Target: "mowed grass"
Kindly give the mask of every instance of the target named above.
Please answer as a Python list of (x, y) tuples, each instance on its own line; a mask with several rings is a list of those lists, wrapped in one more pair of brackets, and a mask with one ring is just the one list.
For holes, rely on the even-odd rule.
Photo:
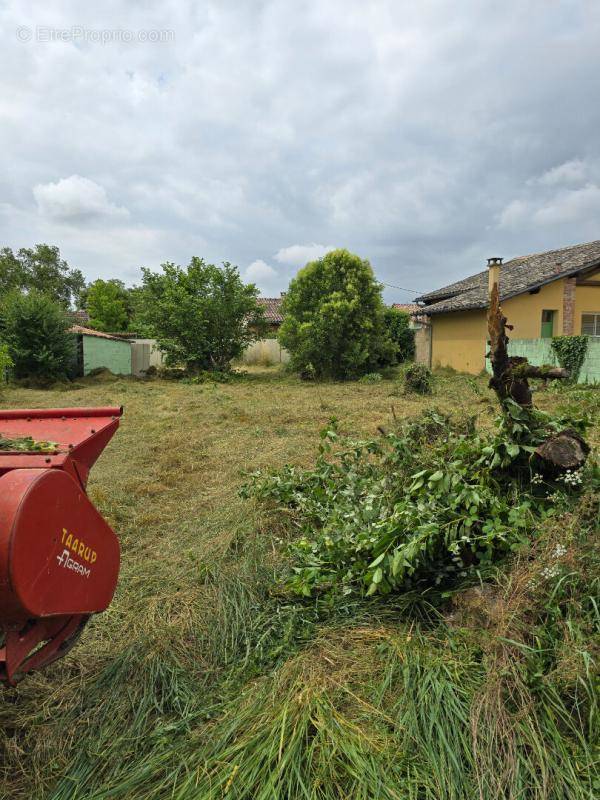
[[(401, 599), (352, 604), (328, 611), (278, 595), (279, 521), (237, 494), (247, 471), (292, 463), (309, 465), (314, 459), (320, 427), (336, 416), (341, 432), (364, 438), (428, 407), (476, 415), (481, 426), (490, 428), (498, 410), (484, 378), (438, 375), (434, 397), (402, 396), (394, 379), (373, 383), (304, 383), (277, 370), (257, 368), (230, 384), (194, 384), (126, 379), (85, 379), (74, 387), (40, 391), (9, 388), (0, 397), (2, 408), (124, 405), (121, 428), (92, 471), (88, 493), (119, 536), (122, 552), (119, 587), (108, 611), (91, 619), (78, 646), (63, 660), (4, 692), (0, 712), (2, 758), (0, 796), (17, 800), (128, 798), (346, 798), (592, 797), (587, 726), (595, 701), (584, 678), (580, 684), (582, 733), (564, 716), (563, 701), (549, 696), (544, 706), (553, 723), (539, 719), (529, 692), (510, 664), (518, 658), (508, 645), (488, 651), (462, 632), (448, 645), (445, 621), (426, 608), (404, 609)], [(535, 399), (542, 409), (574, 408), (597, 415), (589, 441), (599, 445), (598, 391), (575, 389), (540, 392)], [(500, 685), (489, 683), (489, 669), (500, 662)], [(501, 634), (509, 639), (517, 634), (507, 623)], [(586, 670), (572, 665), (575, 684)], [(503, 726), (504, 741), (494, 741), (498, 725)], [(574, 641), (583, 630), (571, 625)], [(508, 712), (501, 698), (512, 696)]]

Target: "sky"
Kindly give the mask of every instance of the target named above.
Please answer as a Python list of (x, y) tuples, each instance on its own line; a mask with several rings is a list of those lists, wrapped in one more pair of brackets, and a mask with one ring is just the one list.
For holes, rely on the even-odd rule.
[(139, 282), (141, 266), (156, 269), (166, 260), (185, 265), (195, 254), (212, 263), (231, 262), (268, 297), (283, 292), (299, 267), (335, 247), (345, 247), (370, 261), (379, 280), (410, 291), (385, 287), (387, 302), (410, 302), (416, 295), (481, 270), (489, 256), (513, 257), (600, 238), (600, 3), (571, 0), (413, 0), (252, 0), (59, 2), (0, 2), (0, 247), (25, 248), (41, 241), (56, 245), (72, 267), (80, 267), (87, 279), (118, 277), (129, 285)]

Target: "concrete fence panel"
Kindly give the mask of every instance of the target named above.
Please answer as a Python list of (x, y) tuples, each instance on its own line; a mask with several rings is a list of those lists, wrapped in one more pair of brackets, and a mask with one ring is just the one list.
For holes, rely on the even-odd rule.
[(244, 352), (241, 359), (243, 364), (250, 365), (262, 365), (267, 366), (288, 363), (290, 358), (289, 352), (284, 348), (281, 347), (277, 339), (263, 339), (255, 342), (249, 345)]
[(153, 366), (157, 368), (163, 367), (164, 357), (162, 351), (157, 347), (156, 339), (145, 339), (137, 338), (132, 341), (132, 373), (137, 376), (142, 376), (149, 367)]
[[(550, 338), (539, 338), (537, 339), (514, 339), (509, 341), (508, 350), (510, 356), (521, 356), (526, 358), (533, 366), (550, 365), (558, 366), (558, 360), (552, 347)], [(593, 384), (600, 384), (600, 337), (589, 337), (586, 355), (578, 379), (578, 383)], [(491, 373), (490, 361), (486, 358), (486, 370)]]

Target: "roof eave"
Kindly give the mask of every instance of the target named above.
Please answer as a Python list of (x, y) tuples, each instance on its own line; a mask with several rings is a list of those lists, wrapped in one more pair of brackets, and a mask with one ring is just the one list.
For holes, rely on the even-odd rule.
[[(518, 291), (506, 294), (501, 294), (500, 298), (501, 302), (526, 293), (530, 293), (557, 280), (561, 279), (596, 269), (600, 266), (600, 257), (586, 264), (558, 273)], [(479, 302), (458, 308), (446, 309), (428, 310), (428, 306), (424, 306), (422, 312), (429, 316), (441, 313), (453, 313), (488, 308), (488, 303)], [(442, 302), (445, 298), (441, 298), (436, 302)], [(460, 293), (453, 297), (460, 296)]]
[(581, 266), (567, 270), (563, 272), (555, 274), (542, 281), (530, 285), (524, 289), (504, 295), (501, 294), (501, 301), (506, 300), (524, 293), (529, 293), (553, 282), (567, 277), (571, 277), (580, 273), (594, 270), (600, 266), (600, 258)]
[[(508, 294), (500, 294), (500, 300), (510, 300), (511, 297), (516, 297), (527, 292), (532, 292), (558, 280), (591, 270), (596, 269), (600, 266), (600, 258), (596, 258), (578, 267), (573, 267), (562, 272), (558, 272), (541, 281), (531, 284), (524, 289)], [(428, 311), (426, 306), (423, 307), (423, 313), (428, 315), (435, 314), (449, 314), (455, 311), (472, 311), (478, 308), (487, 308), (487, 303), (475, 303), (468, 306), (463, 306), (460, 308), (451, 308)], [(437, 297), (431, 305), (437, 304), (454, 297), (458, 297), (466, 292), (456, 292), (441, 297)], [(425, 302), (426, 298), (432, 296), (424, 294), (419, 297), (415, 298), (415, 302)], [(473, 291), (468, 289), (465, 291)]]

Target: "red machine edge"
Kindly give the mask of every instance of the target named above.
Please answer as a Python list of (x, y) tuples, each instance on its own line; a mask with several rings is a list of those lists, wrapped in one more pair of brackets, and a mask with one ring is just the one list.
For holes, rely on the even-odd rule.
[(65, 654), (74, 644), (91, 614), (105, 610), (114, 595), (119, 571), (119, 544), (115, 534), (90, 501), (85, 492), (89, 471), (118, 428), (122, 407), (0, 411), (0, 434), (6, 438), (32, 437), (36, 441), (55, 442), (56, 448), (50, 452), (0, 451), (0, 632), (5, 640), (0, 643), (0, 679), (12, 685), (26, 672), (43, 667)]

